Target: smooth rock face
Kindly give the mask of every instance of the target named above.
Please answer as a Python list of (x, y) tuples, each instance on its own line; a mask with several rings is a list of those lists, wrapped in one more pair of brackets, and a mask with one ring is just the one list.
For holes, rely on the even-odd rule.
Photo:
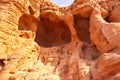
[[(119, 65), (120, 67), (120, 62), (119, 58), (120, 60), (120, 55), (115, 53), (105, 53), (99, 57), (97, 61), (97, 65), (96, 66), (98, 70), (96, 71), (98, 71), (99, 79), (102, 80), (102, 79), (105, 80), (105, 79), (117, 74), (118, 72), (119, 74), (120, 69)], [(116, 77), (116, 76), (115, 75), (115, 77)], [(119, 79), (120, 79), (120, 78), (119, 77)]]
[(119, 18), (120, 10), (120, 0), (74, 0), (73, 4), (69, 6), (65, 7), (59, 7), (55, 4), (47, 0), (0, 0), (0, 80), (120, 80), (120, 16)]

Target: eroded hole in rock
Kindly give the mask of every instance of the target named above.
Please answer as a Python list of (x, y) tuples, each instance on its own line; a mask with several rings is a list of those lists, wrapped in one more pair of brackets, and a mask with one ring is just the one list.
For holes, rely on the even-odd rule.
[(0, 72), (4, 66), (5, 65), (3, 60), (0, 60)]
[(56, 46), (68, 43), (71, 41), (71, 34), (69, 29), (66, 24), (62, 21), (57, 22), (53, 22), (46, 18), (43, 18), (41, 17), (40, 23), (37, 33), (35, 41), (41, 46), (46, 47)]
[(23, 14), (19, 19), (18, 29), (19, 31), (19, 36), (23, 38), (30, 39), (30, 38), (34, 39), (35, 37), (35, 33), (37, 32), (37, 28), (39, 24), (39, 20), (33, 16), (28, 14)]
[(25, 37), (29, 39), (32, 35), (33, 37), (32, 33), (28, 30), (31, 30), (32, 32), (36, 32), (36, 36), (35, 41), (41, 46), (45, 47), (56, 46), (68, 43), (71, 41), (71, 34), (69, 29), (67, 25), (62, 21), (57, 22), (53, 22), (46, 18), (46, 19), (41, 17), (40, 20), (41, 18), (40, 23), (35, 17), (31, 15), (25, 14), (24, 14), (20, 17), (19, 22), (18, 28), (21, 34), (20, 33), (20, 37)]
[(83, 18), (79, 15), (74, 15), (74, 26), (77, 32), (78, 38), (82, 41), (89, 44), (91, 42), (90, 39), (89, 26), (89, 19), (85, 18)]
[(34, 32), (38, 31), (37, 30), (38, 24), (39, 26), (39, 21), (33, 16), (28, 14), (24, 14), (20, 17), (18, 27), (19, 30), (30, 30)]
[(96, 46), (91, 44), (90, 36), (89, 29), (89, 18), (84, 18), (79, 15), (74, 15), (74, 26), (77, 32), (77, 35), (80, 40), (83, 41), (84, 45), (82, 48), (82, 50), (85, 56), (85, 59), (92, 60), (97, 59), (99, 55), (99, 51), (97, 50)]

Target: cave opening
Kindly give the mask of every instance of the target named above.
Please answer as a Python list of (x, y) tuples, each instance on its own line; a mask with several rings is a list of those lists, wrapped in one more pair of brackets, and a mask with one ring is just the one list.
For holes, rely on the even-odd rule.
[(40, 24), (38, 28), (35, 41), (41, 46), (45, 47), (58, 46), (60, 45), (69, 43), (71, 40), (71, 35), (70, 31), (68, 27), (63, 21), (55, 22), (54, 22), (47, 18), (40, 17)]
[(79, 39), (85, 43), (90, 44), (91, 42), (90, 38), (89, 25), (89, 19), (87, 18), (80, 17), (82, 16), (78, 14), (79, 15), (74, 15), (74, 26), (77, 32), (77, 35)]
[(39, 44), (37, 45), (45, 47), (58, 46), (64, 44), (66, 44), (70, 42), (71, 40), (71, 33), (67, 25), (62, 21), (54, 22), (47, 18), (40, 17), (40, 21), (33, 16), (27, 14), (23, 14), (20, 18), (19, 20), (18, 29), (19, 31), (23, 32), (22, 35), (20, 34), (19, 33), (20, 37), (24, 37), (28, 39), (33, 35), (29, 35), (32, 33), (30, 32), (35, 32), (36, 34), (35, 41)]

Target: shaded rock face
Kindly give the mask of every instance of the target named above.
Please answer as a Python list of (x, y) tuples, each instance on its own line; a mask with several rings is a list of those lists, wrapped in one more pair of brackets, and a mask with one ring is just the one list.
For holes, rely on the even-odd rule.
[(78, 38), (84, 42), (90, 44), (91, 43), (90, 39), (89, 26), (89, 19), (88, 18), (84, 18), (79, 15), (74, 15), (74, 26), (77, 32)]
[(18, 27), (18, 30), (30, 30), (36, 33), (37, 32), (37, 28), (39, 24), (39, 22), (34, 16), (26, 14), (24, 14), (20, 17)]
[(36, 40), (35, 41), (41, 46), (48, 47), (57, 46), (68, 43), (71, 41), (71, 37), (70, 39), (71, 34), (69, 29), (67, 25), (62, 21), (56, 22), (50, 21), (50, 20), (46, 18), (42, 18), (41, 16), (41, 19), (39, 27), (37, 31)]
[(69, 6), (65, 7), (59, 7), (55, 4), (47, 0), (19, 0), (21, 1), (15, 0), (1, 0), (0, 3), (0, 80), (120, 80), (120, 23), (120, 19), (119, 15), (120, 13), (119, 9), (120, 5), (120, 1), (118, 0), (74, 0), (73, 4)]

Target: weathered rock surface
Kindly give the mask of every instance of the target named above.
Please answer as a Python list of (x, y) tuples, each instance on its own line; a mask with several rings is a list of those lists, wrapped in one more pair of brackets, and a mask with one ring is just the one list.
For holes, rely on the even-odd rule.
[(120, 50), (119, 47), (120, 42), (119, 44), (120, 39), (119, 36), (119, 32), (120, 30), (119, 29), (120, 23), (111, 22), (109, 23), (104, 20), (102, 16), (102, 12), (101, 12), (99, 7), (97, 8), (95, 8), (92, 13), (90, 19), (91, 19), (90, 22), (90, 33), (92, 42), (93, 42), (100, 51), (104, 53), (104, 52), (108, 52), (115, 51), (113, 50), (118, 48), (118, 52)]
[(96, 72), (98, 76), (96, 77), (97, 76), (92, 76), (96, 79), (101, 80), (110, 80), (111, 77), (113, 80), (115, 80), (115, 77), (117, 79), (118, 77), (118, 80), (120, 79), (118, 75), (119, 75), (120, 67), (119, 69), (120, 64), (120, 60), (118, 59), (120, 59), (120, 55), (115, 53), (105, 53), (98, 58), (95, 66), (96, 70), (95, 72)]
[(0, 80), (120, 80), (120, 33), (120, 16), (119, 18), (120, 10), (120, 0), (74, 0), (73, 4), (69, 6), (65, 7), (60, 7), (53, 3), (48, 0), (0, 0), (0, 58)]

